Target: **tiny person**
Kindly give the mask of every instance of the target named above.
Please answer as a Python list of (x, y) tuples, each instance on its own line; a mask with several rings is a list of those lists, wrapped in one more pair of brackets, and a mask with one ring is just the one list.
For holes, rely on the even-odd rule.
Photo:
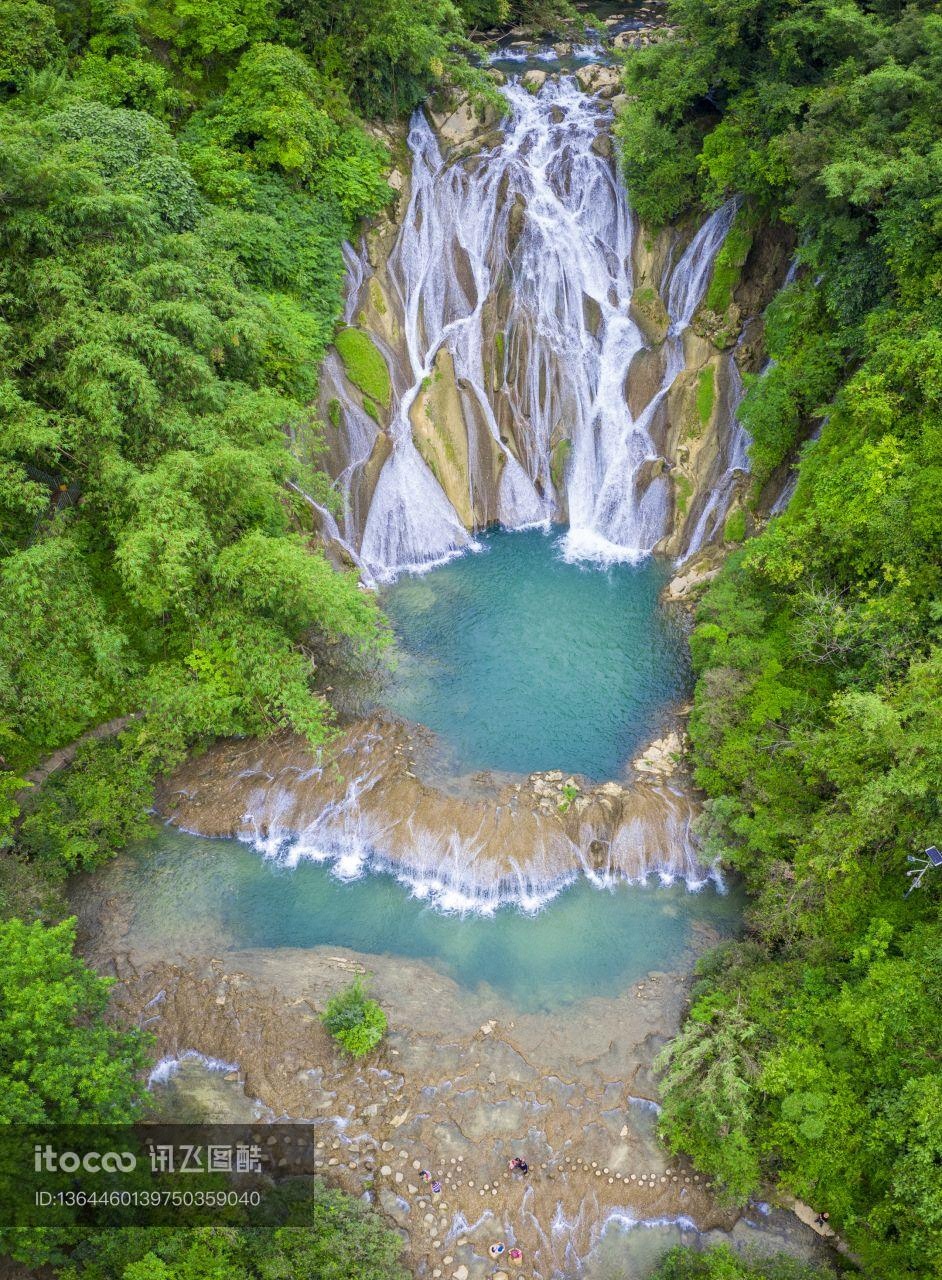
[(509, 1169), (513, 1172), (519, 1171), (524, 1177), (528, 1174), (528, 1165), (526, 1161), (519, 1157), (515, 1157), (508, 1162)]

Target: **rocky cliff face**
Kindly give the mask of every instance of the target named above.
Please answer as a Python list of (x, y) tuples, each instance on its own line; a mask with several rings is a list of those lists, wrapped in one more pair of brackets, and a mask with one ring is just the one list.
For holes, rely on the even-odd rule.
[[(533, 519), (572, 520), (575, 485), (585, 520), (586, 488), (597, 484), (589, 504), (621, 486), (627, 506), (657, 510), (631, 526), (636, 543), (683, 560), (719, 543), (739, 541), (752, 518), (745, 510), (749, 441), (735, 419), (746, 373), (757, 373), (764, 361), (762, 312), (784, 279), (793, 247), (783, 229), (756, 225), (747, 212), (738, 212), (717, 251), (694, 312), (681, 328), (669, 312), (671, 280), (697, 229), (692, 220), (653, 234), (630, 215), (629, 311), (642, 345), (626, 343), (623, 366), (614, 371), (621, 384), (621, 423), (603, 418), (590, 428), (598, 437), (626, 434), (625, 459), (605, 457), (606, 447), (577, 439), (579, 424), (595, 411), (571, 374), (576, 363), (597, 359), (591, 344), (599, 339), (603, 377), (608, 376), (603, 330), (613, 321), (602, 309), (621, 300), (575, 289), (588, 271), (584, 264), (571, 283), (548, 280), (558, 294), (551, 308), (528, 303), (540, 199), (505, 161), (493, 163), (505, 140), (497, 112), (479, 113), (458, 98), (428, 116), (458, 217), (481, 216), (488, 239), (480, 244), (479, 228), (458, 227), (437, 260), (420, 266), (442, 278), (415, 289), (415, 245), (403, 236), (403, 219), (411, 219), (410, 237), (420, 240), (434, 212), (420, 199), (412, 202), (412, 175), (404, 161), (391, 178), (399, 196), (388, 215), (367, 229), (356, 257), (351, 255), (346, 319), (367, 351), (329, 357), (323, 372), (320, 411), (328, 435), (328, 466), (346, 505), (338, 540), (348, 554), (360, 550), (379, 478), (406, 424), (413, 446), (462, 527), (469, 532), (500, 520), (513, 526)], [(590, 123), (578, 140), (618, 184), (610, 134), (612, 100), (623, 110), (615, 68), (589, 65), (577, 71)], [(474, 350), (457, 349), (435, 337), (453, 314), (474, 315)], [(586, 178), (571, 157), (572, 143), (548, 159), (552, 182), (561, 192)], [(536, 99), (553, 91), (542, 71), (527, 90)], [(371, 375), (371, 358), (388, 369), (388, 395)], [(629, 537), (612, 533), (596, 510), (591, 517), (610, 542)], [(548, 120), (563, 123), (564, 111), (554, 103), (546, 108)], [(400, 158), (408, 154), (402, 136), (391, 138)], [(621, 245), (602, 243), (601, 252), (615, 258)], [(545, 333), (547, 314), (558, 323), (555, 333)], [(682, 368), (671, 348), (682, 342)], [(475, 184), (482, 194), (477, 202), (467, 194)], [(395, 502), (382, 519), (397, 519)]]

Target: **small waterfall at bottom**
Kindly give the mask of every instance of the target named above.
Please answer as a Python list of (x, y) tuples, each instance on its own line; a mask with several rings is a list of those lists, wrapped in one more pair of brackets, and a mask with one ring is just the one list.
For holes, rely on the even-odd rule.
[(683, 882), (695, 890), (710, 880), (722, 890), (718, 872), (699, 862), (691, 830), (696, 808), (685, 792), (653, 779), (627, 786), (611, 782), (583, 791), (581, 809), (564, 814), (539, 803), (546, 789), (539, 774), (527, 780), (526, 786), (494, 779), (488, 788), (466, 796), (431, 787), (416, 776), (409, 762), (410, 731), (403, 725), (380, 720), (362, 722), (347, 732), (329, 757), (314, 765), (303, 743), (216, 746), (188, 765), (167, 815), (182, 830), (237, 837), (280, 865), (290, 867), (305, 861), (328, 863), (337, 877), (351, 880), (371, 871), (389, 871), (415, 894), (442, 910), (490, 914), (506, 903), (535, 913), (581, 875), (601, 889), (623, 882)]
[[(501, 140), (469, 159), (449, 161), (423, 113), (414, 116), (409, 135), (412, 168), (408, 206), (384, 269), (389, 304), (396, 309), (397, 354), (390, 362), (394, 389), (385, 456), (366, 511), (352, 512), (343, 536), (379, 580), (441, 563), (473, 545), (473, 531), (495, 521), (514, 530), (559, 520), (570, 525), (567, 555), (610, 561), (639, 559), (666, 533), (671, 501), (668, 480), (650, 469), (659, 455), (652, 432), (659, 409), (684, 363), (682, 336), (702, 298), (718, 251), (736, 213), (733, 200), (706, 220), (670, 274), (666, 294), (670, 321), (661, 386), (636, 418), (629, 411), (625, 382), (632, 359), (647, 344), (631, 313), (633, 219), (622, 183), (599, 140), (611, 126), (610, 106), (583, 93), (573, 79), (562, 76), (533, 96), (514, 81), (504, 89), (509, 111)], [(348, 500), (356, 496), (373, 444), (382, 434), (332, 376), (331, 383), (351, 444), (337, 484)], [(348, 257), (350, 294), (368, 296), (367, 264), (351, 252)], [(432, 399), (444, 382), (451, 396), (443, 410)]]

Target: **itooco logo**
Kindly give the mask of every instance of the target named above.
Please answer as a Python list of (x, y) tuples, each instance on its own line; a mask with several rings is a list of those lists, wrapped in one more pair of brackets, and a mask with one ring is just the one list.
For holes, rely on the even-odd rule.
[(88, 1151), (81, 1155), (73, 1151), (57, 1152), (49, 1143), (44, 1146), (37, 1144), (34, 1147), (34, 1167), (36, 1172), (60, 1172), (71, 1173), (81, 1169), (90, 1173), (127, 1173), (135, 1170), (137, 1163), (135, 1155), (130, 1152), (106, 1152)]

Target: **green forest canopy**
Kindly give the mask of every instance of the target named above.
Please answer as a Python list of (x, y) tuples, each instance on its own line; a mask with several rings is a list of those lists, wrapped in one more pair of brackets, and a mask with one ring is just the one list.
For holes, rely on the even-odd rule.
[(617, 124), (635, 206), (653, 223), (740, 192), (756, 215), (795, 227), (800, 271), (767, 315), (768, 371), (750, 384), (741, 415), (751, 434), (756, 493), (800, 449), (800, 480), (788, 510), (729, 562), (699, 608), (692, 645), (698, 680), (692, 724), (698, 780), (709, 796), (704, 830), (710, 850), (741, 870), (752, 895), (749, 939), (705, 960), (689, 1022), (666, 1055), (664, 1133), (743, 1199), (768, 1177), (826, 1210), (881, 1278), (942, 1275), (942, 878), (904, 900), (906, 858), (942, 837), (942, 18), (936, 4), (852, 3), (847, 0), (671, 0), (676, 38), (631, 57), (624, 76), (633, 103)]

